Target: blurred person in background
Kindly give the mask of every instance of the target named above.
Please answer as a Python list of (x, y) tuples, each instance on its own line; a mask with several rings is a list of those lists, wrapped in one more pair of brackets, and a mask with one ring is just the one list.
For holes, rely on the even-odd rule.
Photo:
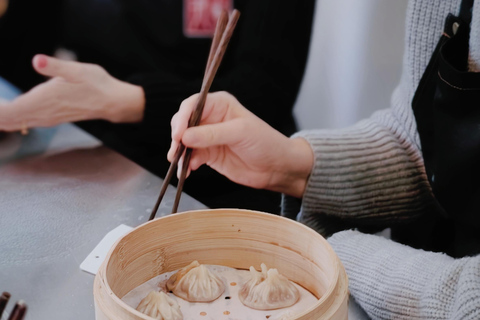
[[(289, 135), (296, 130), (292, 110), (304, 71), (309, 45), (315, 0), (294, 1), (280, 0), (177, 0), (55, 0), (51, 1), (11, 0), (5, 14), (0, 20), (0, 75), (26, 92), (11, 102), (0, 106), (0, 130), (15, 131), (33, 127), (53, 126), (63, 122), (73, 122), (98, 138), (106, 145), (118, 151), (150, 171), (163, 177), (169, 165), (165, 158), (170, 140), (170, 120), (183, 99), (199, 91), (217, 18), (222, 10), (239, 9), (241, 16), (211, 90), (227, 90), (233, 93), (256, 114), (284, 134)], [(183, 190), (210, 207), (241, 207), (277, 213), (279, 209), (278, 202), (279, 194), (237, 186), (208, 168), (190, 178)], [(65, 48), (74, 53), (78, 62), (61, 60), (51, 57), (59, 48)]]
[[(282, 214), (294, 218), (327, 236), (331, 235), (329, 242), (345, 266), (349, 281), (349, 292), (372, 319), (480, 319), (480, 209), (478, 180), (480, 140), (478, 136), (480, 89), (480, 3), (466, 0), (409, 0), (407, 15), (404, 60), (401, 80), (391, 99), (391, 106), (350, 127), (336, 130), (307, 130), (298, 132), (290, 138), (277, 131), (249, 111), (233, 96), (225, 92), (209, 93), (200, 126), (187, 129), (187, 122), (194, 106), (195, 96), (185, 100), (172, 120), (172, 146), (168, 154), (170, 161), (180, 141), (193, 150), (189, 169), (194, 170), (206, 164), (238, 183), (257, 188), (263, 188), (283, 193)], [(392, 227), (392, 240), (347, 229), (358, 227)]]

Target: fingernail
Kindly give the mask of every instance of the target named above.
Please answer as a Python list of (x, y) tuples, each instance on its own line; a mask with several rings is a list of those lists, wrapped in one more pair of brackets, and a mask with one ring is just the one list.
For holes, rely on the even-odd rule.
[(47, 58), (43, 55), (38, 55), (34, 58), (36, 59), (36, 63), (37, 67), (41, 69), (41, 68), (45, 68), (47, 65)]

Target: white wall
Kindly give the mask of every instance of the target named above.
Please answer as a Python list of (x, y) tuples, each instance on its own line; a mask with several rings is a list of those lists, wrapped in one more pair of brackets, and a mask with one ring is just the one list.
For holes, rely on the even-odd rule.
[(373, 111), (388, 107), (391, 94), (400, 79), (400, 75), (404, 43), (404, 19), (408, 0), (317, 0), (311, 47), (305, 75), (294, 111), (300, 129), (344, 127), (370, 115)]

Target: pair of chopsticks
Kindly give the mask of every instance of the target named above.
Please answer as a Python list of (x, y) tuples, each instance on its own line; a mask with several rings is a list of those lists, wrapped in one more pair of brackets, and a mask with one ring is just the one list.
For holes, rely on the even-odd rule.
[[(27, 309), (27, 307), (24, 301), (20, 300), (16, 304), (9, 317), (8, 320), (23, 320), (25, 316)], [(1, 296), (0, 297), (0, 320), (2, 317), (2, 315), (10, 299), (11, 295), (7, 292), (3, 292)]]
[[(226, 11), (222, 12), (217, 22), (216, 28), (211, 46), (200, 93), (198, 97), (194, 111), (189, 120), (188, 127), (197, 126), (200, 122), (207, 95), (219, 66), (226, 50), (228, 43), (231, 38), (240, 14), (238, 10), (234, 10), (229, 17)], [(192, 149), (186, 148), (181, 142), (177, 149), (173, 160), (167, 172), (166, 176), (162, 185), (160, 193), (154, 208), (150, 216), (149, 220), (154, 219), (157, 211), (180, 159), (185, 151), (181, 173), (177, 187), (177, 191), (174, 204), (172, 208), (172, 213), (176, 213), (177, 211), (192, 152)]]

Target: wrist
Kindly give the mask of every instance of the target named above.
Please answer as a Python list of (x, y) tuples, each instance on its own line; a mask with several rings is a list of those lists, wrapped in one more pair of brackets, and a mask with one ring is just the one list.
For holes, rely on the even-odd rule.
[(115, 123), (133, 123), (142, 121), (145, 107), (145, 96), (143, 88), (141, 86), (135, 85), (115, 79), (111, 89), (107, 95), (108, 102), (105, 106), (105, 120)]
[(308, 180), (314, 164), (314, 154), (309, 143), (304, 138), (289, 138), (288, 148), (282, 158), (283, 160), (276, 173), (277, 177), (275, 185), (271, 189), (278, 192), (284, 193), (293, 197), (302, 198), (305, 191)]

